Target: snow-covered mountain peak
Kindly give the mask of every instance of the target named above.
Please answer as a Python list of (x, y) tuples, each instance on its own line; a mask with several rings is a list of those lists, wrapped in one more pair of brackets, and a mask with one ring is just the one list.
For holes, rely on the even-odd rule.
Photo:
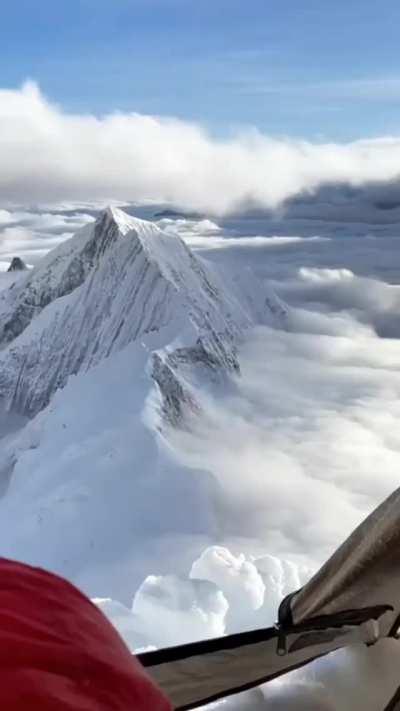
[(132, 238), (143, 229), (142, 222), (115, 208), (107, 208), (99, 216), (95, 222), (86, 225), (71, 238), (50, 252), (26, 277), (19, 280), (17, 285), (3, 291), (0, 297), (0, 346), (8, 343), (21, 334), (34, 318), (49, 304), (61, 297), (71, 293), (83, 283), (90, 273), (98, 268), (106, 253), (113, 248), (120, 239), (132, 232)]
[[(0, 295), (0, 394), (9, 406), (23, 414), (34, 414), (48, 403), (55, 391), (64, 385), (69, 376), (86, 370), (135, 341), (141, 342), (146, 334), (168, 331), (168, 338), (151, 357), (148, 371), (158, 386), (166, 403), (170, 420), (179, 420), (181, 401), (190, 397), (181, 376), (189, 368), (237, 370), (236, 347), (246, 329), (255, 322), (247, 299), (242, 303), (212, 268), (189, 249), (180, 237), (163, 232), (157, 225), (130, 216), (117, 208), (107, 208), (97, 219), (50, 253), (36, 268)], [(273, 314), (273, 309), (267, 306), (268, 313)]]
[(117, 229), (120, 236), (128, 237), (132, 246), (136, 239), (145, 252), (147, 257), (153, 264), (157, 264), (164, 276), (179, 283), (178, 272), (193, 268), (192, 254), (180, 237), (164, 231), (154, 223), (129, 215), (120, 209), (113, 207), (107, 207), (100, 215), (95, 224), (95, 232), (98, 240), (104, 239), (104, 235), (111, 231)]
[(105, 220), (111, 222), (117, 226), (122, 234), (125, 235), (136, 226), (143, 221), (127, 213), (119, 208), (112, 206), (107, 206), (100, 214), (95, 223), (101, 223)]

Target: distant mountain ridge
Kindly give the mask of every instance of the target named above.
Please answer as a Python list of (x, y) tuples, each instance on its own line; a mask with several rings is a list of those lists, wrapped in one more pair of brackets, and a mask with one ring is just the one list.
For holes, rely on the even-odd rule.
[(14, 257), (11, 262), (9, 267), (7, 271), (10, 272), (27, 270), (28, 268), (24, 261), (19, 257)]

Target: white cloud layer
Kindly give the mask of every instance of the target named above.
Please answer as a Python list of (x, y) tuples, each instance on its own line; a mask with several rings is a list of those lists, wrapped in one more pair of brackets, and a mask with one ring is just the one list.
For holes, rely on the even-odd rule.
[[(345, 318), (302, 311), (299, 319), (292, 315), (291, 328), (301, 332), (287, 333), (261, 327), (241, 351), (242, 376), (237, 380), (237, 389), (224, 396), (205, 399), (202, 418), (190, 433), (180, 434), (176, 440), (186, 463), (212, 472), (221, 488), (217, 505), (222, 526), (220, 536), (234, 551), (245, 539), (263, 544), (272, 554), (313, 566), (323, 562), (366, 515), (397, 487), (400, 462), (400, 442), (397, 425), (400, 414), (400, 345), (398, 340), (379, 339), (370, 327), (359, 323), (347, 313)], [(247, 551), (256, 550), (250, 542)]]
[(143, 115), (115, 113), (99, 118), (92, 115), (76, 115), (67, 113), (47, 100), (34, 83), (28, 82), (16, 90), (0, 90), (0, 192), (2, 200), (21, 203), (66, 200), (116, 199), (125, 200), (140, 200), (151, 198), (177, 203), (181, 206), (223, 213), (248, 200), (267, 207), (273, 207), (302, 190), (313, 190), (326, 181), (343, 181), (355, 185), (396, 179), (399, 175), (400, 153), (400, 138), (389, 137), (343, 144), (314, 144), (304, 141), (274, 140), (252, 129), (227, 140), (213, 139), (202, 127), (178, 119)]
[(0, 209), (0, 256), (2, 260), (9, 260), (4, 262), (7, 268), (12, 258), (16, 255), (22, 257), (25, 261), (35, 263), (51, 249), (55, 247), (61, 242), (69, 238), (81, 227), (93, 220), (92, 216), (83, 212), (79, 212), (71, 214), (63, 214), (52, 212), (38, 212), (16, 209)]

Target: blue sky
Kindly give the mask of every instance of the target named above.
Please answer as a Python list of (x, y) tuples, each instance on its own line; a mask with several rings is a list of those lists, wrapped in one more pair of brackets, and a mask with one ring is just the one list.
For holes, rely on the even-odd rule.
[(117, 110), (173, 115), (202, 122), (217, 134), (224, 134), (241, 125), (253, 125), (270, 134), (322, 139), (344, 140), (359, 137), (399, 133), (400, 113), (400, 56), (399, 47), (400, 3), (396, 0), (226, 0), (15, 0), (3, 4), (0, 28), (0, 87), (17, 87), (28, 77), (37, 81), (45, 94), (68, 110), (101, 113)]

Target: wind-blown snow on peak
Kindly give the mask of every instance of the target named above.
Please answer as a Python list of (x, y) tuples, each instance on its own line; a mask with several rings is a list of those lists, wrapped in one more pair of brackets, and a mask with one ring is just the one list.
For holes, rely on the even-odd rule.
[(63, 386), (70, 375), (84, 371), (148, 333), (159, 331), (168, 325), (169, 339), (150, 360), (150, 372), (160, 389), (171, 420), (176, 421), (180, 415), (180, 401), (191, 399), (176, 372), (189, 364), (237, 369), (236, 346), (245, 329), (252, 324), (252, 317), (206, 263), (191, 252), (180, 238), (163, 232), (155, 224), (132, 217), (117, 208), (107, 208), (98, 218), (52, 252), (32, 272), (1, 294), (0, 305), (0, 394), (9, 406), (23, 414), (34, 414), (47, 404), (55, 390)]
[(146, 225), (153, 224), (129, 214), (119, 208), (113, 206), (109, 206), (99, 213), (96, 223), (106, 225), (110, 223), (118, 227), (120, 232), (123, 236), (132, 230), (136, 229), (139, 233), (141, 226), (143, 229)]

